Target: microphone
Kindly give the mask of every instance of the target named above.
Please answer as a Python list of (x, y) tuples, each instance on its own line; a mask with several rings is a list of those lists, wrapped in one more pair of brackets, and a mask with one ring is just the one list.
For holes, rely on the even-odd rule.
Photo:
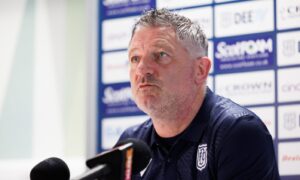
[(54, 157), (52, 157), (42, 161), (35, 166), (33, 168), (30, 173), (30, 180), (69, 180), (70, 176), (70, 172), (68, 167), (66, 163), (62, 160), (58, 158)]
[(87, 160), (86, 165), (91, 169), (85, 173), (72, 180), (92, 180), (96, 179), (121, 180), (131, 180), (131, 173), (137, 173), (144, 169), (148, 164), (151, 157), (151, 152), (147, 144), (143, 141), (136, 139), (130, 138), (123, 141), (119, 142), (114, 148), (108, 151), (101, 153), (95, 157)]
[(114, 146), (115, 147), (129, 143), (133, 143), (134, 154), (133, 158), (132, 169), (133, 174), (139, 173), (142, 170), (147, 166), (151, 158), (151, 151), (149, 147), (144, 141), (132, 138), (128, 138), (127, 140), (121, 141)]

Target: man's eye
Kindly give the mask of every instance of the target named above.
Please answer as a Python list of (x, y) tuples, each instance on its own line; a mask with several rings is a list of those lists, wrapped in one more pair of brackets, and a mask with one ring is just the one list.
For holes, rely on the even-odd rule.
[(156, 60), (158, 63), (163, 64), (169, 64), (171, 62), (171, 58), (170, 57), (166, 52), (162, 51), (161, 51), (157, 53), (156, 58), (157, 56)]
[(130, 58), (130, 62), (133, 63), (138, 63), (139, 62), (139, 58), (136, 56), (134, 56)]
[(164, 52), (162, 51), (160, 52), (159, 53), (159, 57), (164, 57), (168, 55)]

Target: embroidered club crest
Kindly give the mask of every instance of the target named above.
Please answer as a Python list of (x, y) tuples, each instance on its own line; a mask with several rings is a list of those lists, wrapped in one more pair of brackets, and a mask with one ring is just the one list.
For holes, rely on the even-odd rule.
[(201, 171), (206, 167), (207, 163), (207, 144), (201, 144), (198, 146), (197, 155), (196, 166), (199, 171)]

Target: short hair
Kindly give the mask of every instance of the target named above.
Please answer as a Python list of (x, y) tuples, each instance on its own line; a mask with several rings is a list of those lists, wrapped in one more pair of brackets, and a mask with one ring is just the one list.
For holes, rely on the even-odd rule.
[(138, 27), (168, 27), (173, 28), (178, 38), (184, 46), (190, 46), (187, 49), (191, 55), (195, 55), (195, 56), (199, 57), (207, 56), (208, 52), (208, 42), (206, 36), (203, 31), (199, 24), (192, 22), (189, 18), (170, 11), (164, 8), (162, 9), (152, 9), (143, 13), (143, 14), (139, 19), (134, 25), (131, 38), (135, 35), (134, 34)]

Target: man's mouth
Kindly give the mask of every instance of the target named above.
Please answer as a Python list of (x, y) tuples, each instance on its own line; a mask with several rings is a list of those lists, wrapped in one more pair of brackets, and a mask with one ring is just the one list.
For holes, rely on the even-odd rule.
[(143, 84), (145, 83), (138, 85), (138, 89), (143, 89), (147, 88), (156, 87), (156, 85), (147, 83), (148, 84)]

